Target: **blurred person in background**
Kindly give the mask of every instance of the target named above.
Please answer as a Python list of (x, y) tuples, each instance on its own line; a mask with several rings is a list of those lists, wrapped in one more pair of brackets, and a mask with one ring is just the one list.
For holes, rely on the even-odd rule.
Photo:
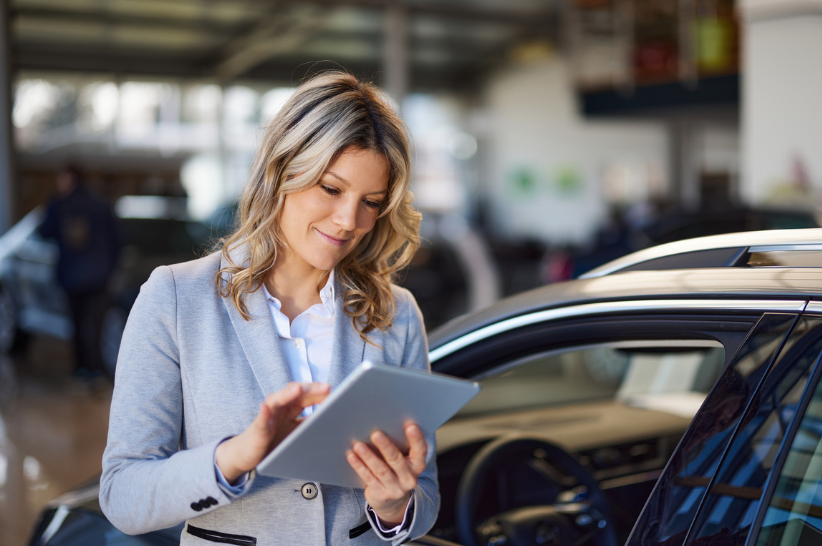
[(100, 332), (103, 312), (108, 295), (108, 283), (117, 262), (120, 248), (119, 225), (108, 203), (85, 187), (83, 175), (77, 167), (69, 166), (59, 173), (56, 182), (58, 194), (49, 204), (44, 222), (39, 228), (41, 236), (55, 239), (59, 249), (59, 257), (57, 267), (57, 280), (66, 292), (73, 324), (74, 376), (81, 380), (92, 379), (102, 376), (104, 371), (100, 353)]

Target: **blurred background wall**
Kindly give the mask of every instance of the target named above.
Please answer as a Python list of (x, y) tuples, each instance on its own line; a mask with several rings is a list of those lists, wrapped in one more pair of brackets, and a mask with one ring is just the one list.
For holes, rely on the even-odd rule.
[[(123, 196), (142, 195), (184, 198), (187, 218), (213, 223), (228, 214), (247, 177), (259, 130), (305, 76), (324, 69), (343, 68), (386, 87), (399, 104), (416, 140), (414, 189), (429, 239), (457, 242), (455, 253), (470, 277), (468, 307), (484, 305), (500, 295), (579, 274), (598, 262), (648, 245), (689, 236), (757, 228), (814, 226), (822, 166), (820, 122), (822, 0), (406, 0), (319, 0), (292, 2), (205, 0), (4, 0), (5, 86), (9, 104), (4, 166), (0, 233), (51, 196), (57, 171), (71, 161), (86, 170), (90, 185), (113, 203)], [(794, 224), (749, 218), (748, 208), (766, 214), (773, 208), (795, 212), (804, 218)], [(726, 221), (744, 209), (744, 220)]]

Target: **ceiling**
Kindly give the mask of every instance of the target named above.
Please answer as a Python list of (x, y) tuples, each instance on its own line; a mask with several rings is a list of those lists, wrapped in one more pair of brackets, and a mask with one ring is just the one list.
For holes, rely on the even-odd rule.
[(312, 70), (341, 66), (358, 75), (381, 82), (386, 62), (386, 13), (391, 10), (407, 20), (408, 89), (470, 91), (488, 71), (504, 62), (513, 48), (530, 42), (556, 38), (559, 27), (559, 0), (31, 0), (9, 0), (12, 69), (16, 71), (43, 72), (103, 73), (117, 77), (159, 77), (165, 79), (213, 80), (219, 82), (262, 80), (294, 84)]

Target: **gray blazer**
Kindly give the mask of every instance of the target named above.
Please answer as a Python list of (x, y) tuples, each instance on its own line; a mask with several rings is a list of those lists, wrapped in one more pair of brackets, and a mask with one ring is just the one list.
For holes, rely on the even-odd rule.
[[(291, 379), (262, 289), (247, 295), (246, 304), (253, 319), (245, 321), (230, 300), (218, 295), (214, 280), (223, 263), (219, 252), (198, 260), (156, 269), (143, 287), (130, 314), (119, 353), (100, 491), (100, 505), (112, 524), (128, 534), (138, 534), (187, 522), (180, 543), (186, 546), (219, 543), (270, 545), (361, 545), (386, 543), (367, 516), (363, 490), (319, 484), (319, 493), (311, 500), (300, 494), (304, 482), (253, 475), (242, 496), (229, 496), (218, 486), (214, 468), (214, 452), (221, 439), (240, 433), (253, 421), (265, 396), (284, 387)], [(343, 309), (342, 291), (337, 285), (333, 351), (329, 379), (332, 389), (364, 359), (428, 370), (427, 343), (420, 311), (408, 290), (392, 287), (398, 309), (391, 329), (368, 335), (374, 345), (362, 341)], [(414, 493), (415, 508), (410, 528), (390, 540), (395, 546), (424, 534), (434, 525), (439, 507), (434, 437), (430, 436), (427, 466)]]

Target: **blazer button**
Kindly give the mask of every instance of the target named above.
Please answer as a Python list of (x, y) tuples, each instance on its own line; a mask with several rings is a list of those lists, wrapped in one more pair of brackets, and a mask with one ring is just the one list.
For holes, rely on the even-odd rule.
[(218, 501), (212, 497), (210, 496), (205, 499), (205, 502), (207, 502), (209, 506), (214, 506), (218, 504)]
[(304, 498), (308, 500), (315, 499), (318, 493), (318, 487), (313, 483), (310, 482), (303, 485), (301, 489), (301, 493)]
[(202, 510), (203, 508), (203, 506), (198, 502), (192, 502), (190, 506), (192, 509), (193, 510), (198, 512)]

